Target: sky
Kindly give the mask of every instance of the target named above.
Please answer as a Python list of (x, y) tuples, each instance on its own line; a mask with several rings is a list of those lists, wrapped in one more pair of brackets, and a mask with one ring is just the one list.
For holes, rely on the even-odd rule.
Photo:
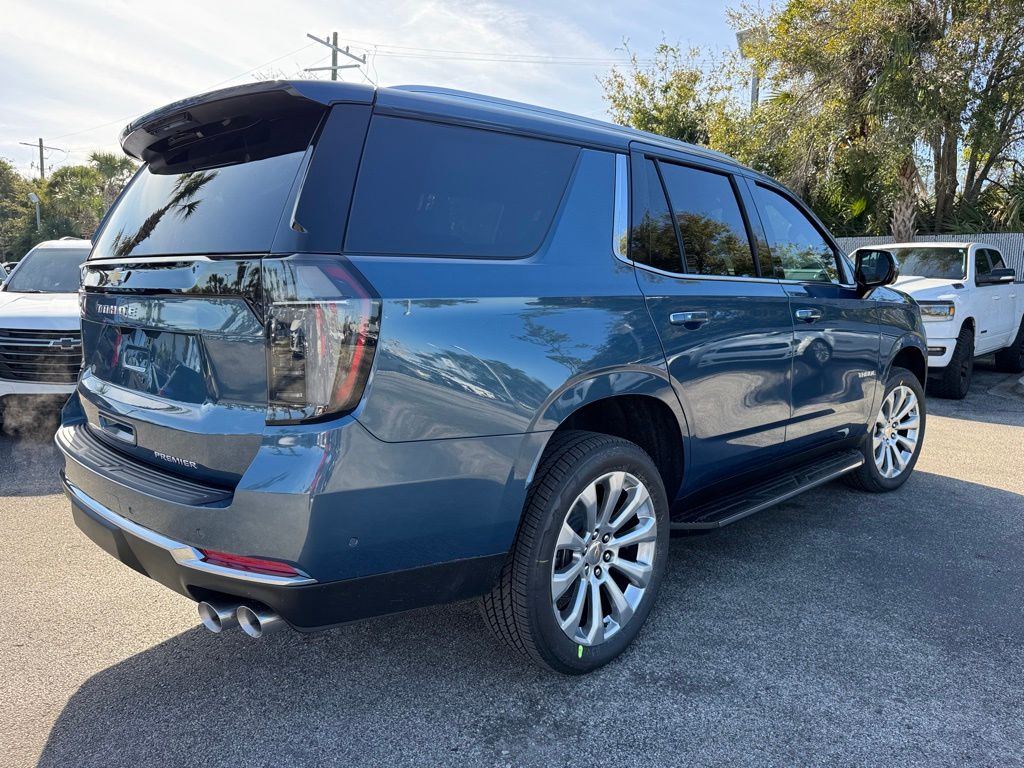
[(118, 150), (117, 134), (129, 120), (156, 107), (201, 92), (270, 76), (293, 76), (305, 68), (330, 65), (330, 50), (306, 38), (307, 32), (322, 37), (337, 30), (340, 44), (367, 58), (367, 66), (341, 72), (342, 79), (363, 82), (365, 77), (382, 86), (412, 83), (458, 88), (552, 107), (592, 117), (607, 116), (598, 80), (615, 63), (627, 60), (622, 41), (644, 57), (662, 40), (714, 52), (735, 46), (735, 37), (725, 18), (729, 0), (630, 0), (606, 3), (595, 0), (447, 0), (365, 0), (361, 3), (320, 0), (178, 0), (158, 3), (147, 0), (84, 2), (69, 0), (0, 0), (0, 154), (28, 175), (38, 175), (38, 149), (19, 144), (44, 139), (46, 169), (86, 161), (92, 149)]

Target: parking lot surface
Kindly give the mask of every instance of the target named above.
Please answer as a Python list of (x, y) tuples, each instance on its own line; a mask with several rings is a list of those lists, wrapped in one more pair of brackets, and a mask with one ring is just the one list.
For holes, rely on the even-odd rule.
[(1024, 765), (1024, 403), (1013, 378), (981, 368), (968, 399), (959, 403), (930, 399), (926, 445), (914, 476), (895, 494), (866, 496), (834, 483), (714, 534), (673, 540), (669, 573), (648, 626), (622, 659), (584, 679), (555, 676), (516, 660), (490, 639), (472, 603), (438, 607), (305, 636), (287, 632), (253, 641), (237, 630), (217, 637), (198, 627), (194, 604), (119, 564), (78, 533), (58, 485), (59, 460), (42, 424), (35, 435), (0, 440), (0, 766), (327, 765), (417, 766), (922, 765)]

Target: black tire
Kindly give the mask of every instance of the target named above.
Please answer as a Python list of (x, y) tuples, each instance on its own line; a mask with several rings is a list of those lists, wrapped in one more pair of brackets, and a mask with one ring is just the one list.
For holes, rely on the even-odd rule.
[(926, 421), (926, 403), (922, 384), (911, 371), (898, 367), (893, 367), (888, 378), (882, 401), (898, 386), (904, 385), (911, 389), (917, 397), (919, 412), (919, 422), (917, 442), (914, 452), (903, 471), (895, 477), (889, 478), (884, 476), (876, 465), (873, 448), (873, 440), (875, 425), (874, 416), (868, 427), (868, 432), (860, 448), (865, 460), (860, 468), (844, 476), (847, 483), (858, 490), (877, 493), (893, 491), (903, 485), (912, 473), (924, 444)]
[(995, 355), (995, 365), (998, 371), (1009, 373), (1019, 373), (1024, 372), (1024, 321), (1023, 319), (1014, 340), (1009, 346), (999, 351)]
[(973, 374), (974, 358), (974, 334), (973, 329), (965, 325), (960, 331), (954, 351), (949, 364), (936, 376), (934, 384), (929, 389), (930, 393), (949, 399), (964, 399), (969, 391)]
[[(481, 599), (481, 611), (492, 632), (510, 648), (550, 670), (571, 675), (589, 673), (618, 657), (635, 638), (653, 606), (666, 568), (669, 538), (669, 509), (662, 481), (652, 459), (634, 443), (615, 437), (584, 431), (568, 431), (551, 438), (528, 494), (520, 529), (496, 587)], [(619, 470), (627, 471), (642, 482), (650, 495), (657, 525), (651, 576), (639, 604), (628, 621), (604, 642), (584, 647), (564, 633), (555, 618), (551, 597), (551, 572), (558, 536), (571, 505), (586, 488), (603, 474)]]

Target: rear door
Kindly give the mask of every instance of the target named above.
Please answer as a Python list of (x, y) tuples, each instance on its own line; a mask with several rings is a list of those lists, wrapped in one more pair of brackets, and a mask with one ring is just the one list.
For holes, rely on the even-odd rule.
[(792, 364), (792, 418), (787, 437), (788, 446), (795, 450), (863, 432), (873, 406), (874, 384), (879, 374), (880, 325), (875, 304), (859, 295), (832, 239), (800, 202), (781, 187), (751, 180), (747, 181), (765, 231), (773, 269), (789, 299), (795, 342)]
[(759, 278), (756, 260), (756, 243), (741, 205), (736, 179), (723, 167), (639, 151), (633, 153), (634, 221), (631, 251), (639, 284), (662, 342), (672, 382), (684, 408), (691, 435), (690, 453), (694, 457), (687, 474), (687, 489), (743, 472), (769, 460), (783, 447), (790, 410), (792, 324), (787, 295), (776, 280)]

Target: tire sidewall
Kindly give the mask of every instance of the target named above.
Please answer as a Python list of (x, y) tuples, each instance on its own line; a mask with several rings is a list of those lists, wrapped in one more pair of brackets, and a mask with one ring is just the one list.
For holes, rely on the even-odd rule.
[[(625, 441), (618, 441), (590, 453), (563, 481), (560, 488), (547, 505), (544, 527), (530, 556), (527, 589), (531, 628), (538, 640), (538, 649), (548, 664), (559, 671), (570, 674), (582, 674), (602, 666), (617, 657), (635, 638), (653, 607), (667, 564), (670, 525), (668, 504), (662, 482), (652, 461), (641, 449)], [(551, 560), (562, 524), (569, 507), (584, 489), (599, 476), (617, 470), (630, 472), (643, 482), (651, 496), (658, 528), (652, 576), (644, 598), (631, 620), (610, 639), (596, 646), (584, 646), (581, 654), (580, 647), (563, 632), (555, 618), (550, 598)]]
[(911, 389), (918, 399), (920, 424), (917, 445), (906, 469), (897, 477), (887, 478), (882, 475), (875, 464), (872, 442), (872, 438), (877, 411), (872, 415), (864, 445), (866, 466), (874, 481), (885, 491), (894, 490), (903, 485), (913, 472), (922, 450), (926, 431), (926, 405), (923, 387), (914, 374), (904, 368), (894, 368), (889, 374), (883, 396), (878, 405), (879, 410), (885, 399), (897, 386), (904, 385)]

